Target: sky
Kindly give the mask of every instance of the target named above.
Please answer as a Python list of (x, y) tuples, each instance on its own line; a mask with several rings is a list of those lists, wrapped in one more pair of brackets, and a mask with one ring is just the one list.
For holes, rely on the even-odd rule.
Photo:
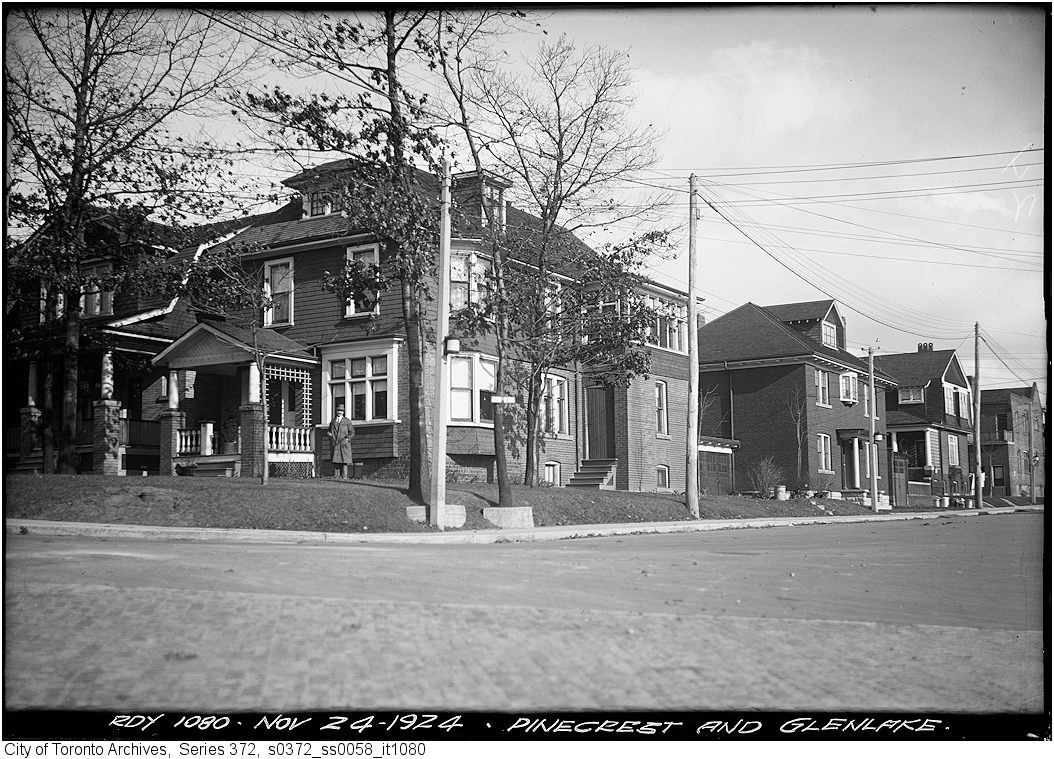
[[(848, 349), (861, 357), (915, 351), (920, 342), (957, 351), (966, 375), (975, 375), (974, 325), (979, 322), (981, 388), (1024, 386), (1036, 381), (1045, 400), (1048, 359), (1045, 248), (1046, 4), (815, 5), (541, 6), (530, 13), (539, 26), (499, 41), (515, 67), (543, 40), (566, 34), (582, 47), (600, 46), (628, 51), (636, 80), (636, 99), (628, 121), (656, 128), (658, 163), (616, 189), (627, 204), (662, 187), (673, 199), (659, 225), (673, 231), (674, 253), (649, 260), (646, 275), (687, 291), (689, 175), (696, 175), (700, 212), (697, 227), (699, 287), (708, 321), (749, 301), (761, 305), (834, 298), (847, 322)], [(255, 171), (281, 177), (280, 168), (261, 159)], [(284, 71), (270, 71), (268, 82), (287, 82)]]
[[(696, 174), (700, 194), (754, 238), (753, 242), (704, 202), (697, 228), (700, 287), (708, 320), (749, 301), (762, 305), (835, 297), (847, 319), (848, 350), (864, 357), (870, 345), (878, 355), (915, 351), (919, 342), (932, 342), (935, 349), (956, 349), (967, 375), (975, 374), (973, 324), (982, 329), (980, 372), (982, 388), (1019, 386), (1036, 381), (1046, 396), (1047, 370), (1044, 235), (1045, 227), (1045, 33), (1047, 6), (932, 5), (912, 6), (751, 6), (543, 9), (543, 27), (551, 37), (564, 33), (581, 43), (628, 50), (637, 73), (638, 95), (633, 117), (662, 131), (659, 164), (640, 175), (641, 181), (675, 189), (676, 203), (668, 210), (668, 227), (678, 229), (679, 254), (674, 260), (651, 260), (650, 276), (687, 290), (688, 175)], [(512, 58), (527, 54), (538, 40), (527, 35), (506, 45)]]

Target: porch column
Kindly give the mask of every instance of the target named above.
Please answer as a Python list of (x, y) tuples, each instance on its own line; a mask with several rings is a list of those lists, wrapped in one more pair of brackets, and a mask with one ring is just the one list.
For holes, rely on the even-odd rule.
[(248, 376), (248, 402), (251, 404), (259, 403), (261, 401), (260, 394), (260, 371), (257, 363), (254, 361), (249, 364), (247, 378)]
[(101, 400), (112, 400), (114, 389), (113, 355), (111, 351), (107, 351), (102, 354), (101, 375)]
[(27, 400), (26, 405), (30, 408), (36, 407), (36, 400), (39, 390), (38, 367), (38, 362), (30, 360), (28, 369), (27, 388)]
[(240, 407), (241, 434), (241, 477), (259, 477), (262, 473), (263, 452), (266, 441), (266, 430), (264, 424), (264, 414), (263, 405), (259, 402), (246, 404)]
[(178, 370), (169, 370), (167, 396), (169, 410), (178, 410), (179, 406), (179, 393)]
[[(93, 466), (92, 470), (93, 474), (116, 475), (120, 473), (119, 443), (120, 405), (119, 401), (105, 399), (94, 402), (93, 433)], [(111, 376), (111, 395), (112, 393), (112, 374)]]
[(890, 437), (892, 446), (892, 453), (899, 453), (898, 438), (898, 432), (889, 432)]
[(931, 467), (933, 466), (932, 455), (932, 449), (930, 437), (930, 430), (924, 430), (925, 456), (925, 466)]
[(859, 451), (860, 449), (858, 437), (851, 437), (852, 463), (852, 483), (853, 489), (860, 489), (861, 485), (860, 468), (860, 460)]
[[(160, 413), (159, 462), (159, 475), (164, 476), (171, 476), (175, 474), (175, 461), (178, 451), (178, 432), (185, 424), (186, 413), (177, 409), (169, 408)], [(170, 383), (169, 394), (170, 403), (174, 393)]]

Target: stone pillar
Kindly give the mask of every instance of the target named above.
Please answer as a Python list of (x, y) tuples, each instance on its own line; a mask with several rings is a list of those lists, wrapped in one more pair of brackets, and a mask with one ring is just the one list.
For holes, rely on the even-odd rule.
[(20, 457), (23, 461), (41, 447), (39, 437), (39, 425), (42, 411), (34, 405), (20, 409)]
[(93, 474), (116, 475), (120, 473), (119, 443), (120, 402), (112, 400), (99, 400), (94, 403), (93, 436)]
[[(178, 430), (184, 427), (186, 416), (185, 412), (174, 409), (168, 409), (161, 412), (160, 417), (159, 462), (159, 475), (164, 476), (171, 476), (175, 474), (175, 461), (178, 451)], [(169, 390), (171, 399), (172, 388), (170, 384)]]
[(259, 477), (262, 473), (262, 455), (266, 439), (266, 432), (264, 424), (264, 411), (262, 403), (249, 403), (239, 407), (241, 427), (241, 477)]

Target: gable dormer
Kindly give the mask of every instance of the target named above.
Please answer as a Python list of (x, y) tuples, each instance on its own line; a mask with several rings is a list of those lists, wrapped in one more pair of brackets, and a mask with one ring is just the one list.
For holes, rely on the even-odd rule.
[(348, 161), (334, 161), (314, 168), (305, 170), (284, 180), (283, 184), (299, 192), (302, 204), (301, 219), (305, 219), (341, 213), (344, 211), (343, 198), (343, 189), (341, 181), (342, 169), (347, 167)]
[(506, 228), (507, 214), (506, 191), (512, 186), (512, 182), (493, 172), (484, 170), (481, 187), (480, 177), (473, 171), (454, 174), (451, 179), (451, 195), (455, 205), (459, 208), (460, 214), (470, 229), (486, 226), (487, 221), (486, 207), (493, 208), (496, 223), (500, 231)]

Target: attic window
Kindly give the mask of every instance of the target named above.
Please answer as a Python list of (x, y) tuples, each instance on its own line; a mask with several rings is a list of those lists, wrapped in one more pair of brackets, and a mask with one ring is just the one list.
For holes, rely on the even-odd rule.
[(924, 403), (923, 391), (923, 387), (903, 387), (898, 390), (899, 396), (899, 404)]
[(822, 342), (825, 346), (838, 349), (837, 330), (836, 326), (828, 322), (824, 321), (822, 324)]

